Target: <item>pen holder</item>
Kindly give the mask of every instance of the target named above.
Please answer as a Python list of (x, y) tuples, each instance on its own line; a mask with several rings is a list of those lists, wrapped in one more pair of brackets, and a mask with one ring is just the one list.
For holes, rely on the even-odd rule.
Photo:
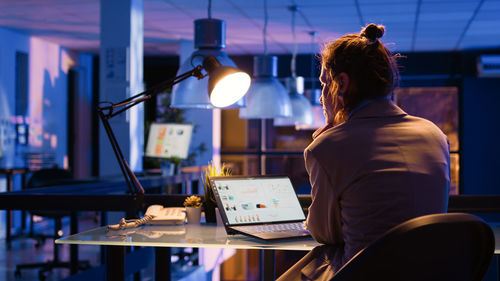
[(186, 207), (186, 212), (187, 220), (189, 224), (199, 224), (201, 219), (201, 207)]

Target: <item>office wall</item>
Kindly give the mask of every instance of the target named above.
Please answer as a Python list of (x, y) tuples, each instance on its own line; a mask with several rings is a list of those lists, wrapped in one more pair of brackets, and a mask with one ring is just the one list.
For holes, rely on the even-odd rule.
[(78, 58), (78, 64), (70, 69), (68, 76), (68, 158), (69, 166), (75, 178), (88, 178), (94, 175), (92, 170), (94, 165), (95, 158), (99, 158), (95, 155), (98, 149), (92, 143), (97, 134), (94, 129), (98, 120), (97, 114), (95, 110), (97, 101), (94, 98), (94, 92), (93, 65), (94, 55), (86, 53), (75, 53), (74, 56)]
[[(462, 109), (463, 138), (462, 136), (463, 163), (462, 167), (463, 171), (463, 181), (462, 194), (496, 195), (500, 194), (500, 189), (498, 185), (498, 167), (500, 167), (500, 134), (499, 127), (500, 117), (498, 109), (500, 104), (500, 78), (478, 78), (466, 74), (463, 80)], [(484, 281), (498, 280), (499, 273), (498, 260), (498, 256), (494, 256), (492, 264), (498, 266), (491, 266)], [(500, 214), (477, 214), (487, 221), (497, 222), (500, 218)]]
[[(66, 129), (67, 123), (67, 74), (70, 67), (74, 62), (66, 49), (54, 44), (35, 37), (30, 37), (5, 28), (0, 28), (0, 41), (5, 43), (0, 45), (0, 100), (1, 104), (0, 121), (3, 133), (2, 152), (1, 161), (3, 165), (17, 165), (22, 164), (25, 153), (53, 153), (55, 163), (64, 167), (67, 156), (67, 134)], [(22, 52), (28, 54), (28, 89), (27, 108), (25, 116), (15, 116), (16, 96), (15, 80), (16, 66), (15, 62), (16, 52)], [(27, 124), (29, 129), (27, 146), (16, 143), (15, 130), (15, 124)]]
[(500, 194), (498, 170), (500, 166), (500, 117), (499, 113), (500, 99), (500, 79), (466, 77), (463, 83), (463, 127), (464, 131), (463, 140), (463, 153), (464, 161), (463, 165), (464, 175), (464, 183), (463, 194)]
[[(0, 46), (0, 100), (2, 108), (0, 118), (4, 133), (3, 138), (2, 157), (1, 161), (3, 165), (23, 165), (24, 153), (49, 153), (53, 155), (55, 163), (62, 167), (65, 163), (67, 156), (67, 134), (66, 130), (67, 108), (67, 74), (70, 67), (74, 63), (66, 49), (54, 44), (35, 37), (30, 37), (5, 28), (0, 28), (0, 42), (9, 42)], [(28, 95), (26, 116), (15, 116), (16, 96), (15, 79), (15, 62), (16, 52), (25, 52), (28, 56)], [(28, 124), (28, 145), (22, 145), (15, 142), (15, 124)]]
[[(0, 162), (0, 166), (23, 166), (25, 153), (49, 153), (51, 161), (62, 167), (66, 165), (67, 154), (67, 74), (70, 66), (74, 63), (66, 49), (38, 38), (27, 36), (15, 31), (0, 27)], [(22, 52), (28, 55), (27, 88), (27, 100), (26, 115), (16, 117), (16, 52)], [(28, 143), (24, 145), (18, 143), (16, 135), (16, 124), (23, 124), (28, 125)], [(3, 210), (0, 214), (0, 238), (4, 237), (5, 217)], [(0, 191), (6, 191), (6, 186), (4, 176), (0, 175)], [(15, 189), (20, 187), (20, 177), (15, 177)], [(14, 219), (19, 220), (18, 213)]]
[(1, 162), (8, 165), (14, 162), (15, 152), (16, 152), (15, 139), (15, 127), (13, 121), (16, 103), (15, 98), (15, 60), (17, 51), (27, 53), (29, 53), (29, 49), (30, 45), (29, 38), (18, 33), (13, 32), (7, 29), (0, 28), (0, 42), (9, 42), (9, 44), (0, 44), (0, 124), (1, 128), (0, 135), (0, 150), (2, 155)]

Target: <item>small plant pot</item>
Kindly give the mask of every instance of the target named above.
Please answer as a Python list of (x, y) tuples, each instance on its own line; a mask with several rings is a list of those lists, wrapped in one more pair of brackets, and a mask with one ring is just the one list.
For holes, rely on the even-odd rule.
[(189, 224), (199, 224), (201, 219), (201, 207), (186, 207), (186, 212), (187, 220)]

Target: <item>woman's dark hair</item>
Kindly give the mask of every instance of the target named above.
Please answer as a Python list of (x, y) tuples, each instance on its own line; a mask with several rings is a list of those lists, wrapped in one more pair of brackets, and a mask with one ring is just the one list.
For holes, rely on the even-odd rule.
[[(366, 99), (374, 99), (385, 96), (392, 92), (398, 82), (399, 76), (396, 60), (400, 55), (393, 55), (379, 40), (384, 34), (385, 30), (384, 26), (371, 23), (364, 27), (359, 34), (347, 34), (336, 40), (325, 45), (321, 55), (322, 66), (329, 76), (331, 82), (335, 80), (337, 74), (344, 72), (349, 76), (350, 81), (348, 91), (344, 95), (344, 108), (339, 110), (344, 112), (339, 112), (344, 117), (362, 101)], [(335, 101), (336, 87), (331, 87), (331, 94)]]

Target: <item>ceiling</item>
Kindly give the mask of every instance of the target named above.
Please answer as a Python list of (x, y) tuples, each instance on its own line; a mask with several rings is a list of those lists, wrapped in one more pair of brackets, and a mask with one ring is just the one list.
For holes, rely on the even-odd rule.
[[(292, 31), (292, 13), (287, 8), (295, 3), (300, 9), (296, 14), (295, 29), (298, 53), (318, 52), (321, 44), (347, 33), (359, 32), (361, 27), (367, 23), (373, 22), (386, 25), (386, 35), (381, 39), (385, 43), (389, 43), (390, 50), (404, 52), (500, 48), (500, 0), (302, 0), (267, 0), (268, 4), (267, 51), (272, 54), (292, 53), (294, 49)], [(0, 26), (10, 28), (23, 33), (40, 37), (75, 50), (97, 53), (99, 48), (99, 0), (0, 0)], [(193, 40), (193, 20), (208, 17), (208, 0), (144, 0), (144, 48), (146, 54), (165, 55), (178, 53), (178, 43), (182, 40)], [(212, 0), (212, 17), (225, 20), (227, 28), (227, 42), (226, 52), (230, 54), (258, 54), (263, 52), (264, 0)], [(315, 30), (318, 34), (315, 38), (308, 33)]]

